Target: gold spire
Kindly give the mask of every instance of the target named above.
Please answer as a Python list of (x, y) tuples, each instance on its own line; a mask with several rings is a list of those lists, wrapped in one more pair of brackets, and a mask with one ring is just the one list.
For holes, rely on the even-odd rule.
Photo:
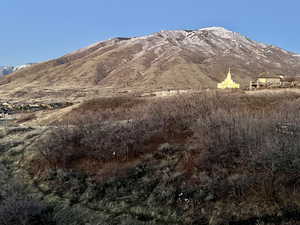
[(229, 66), (229, 72), (228, 70), (227, 78), (225, 79), (229, 80), (232, 80), (231, 73), (231, 68)]
[(231, 70), (230, 67), (226, 78), (223, 82), (219, 83), (218, 83), (217, 87), (221, 89), (230, 88), (239, 88), (240, 86), (239, 84), (234, 82), (232, 79), (231, 72)]

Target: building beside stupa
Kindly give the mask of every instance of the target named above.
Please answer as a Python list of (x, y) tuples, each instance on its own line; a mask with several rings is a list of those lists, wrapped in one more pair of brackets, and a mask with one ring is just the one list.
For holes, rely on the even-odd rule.
[(218, 83), (217, 87), (220, 89), (235, 88), (240, 88), (240, 85), (232, 80), (232, 78), (230, 69), (230, 67), (226, 78), (223, 82), (219, 83)]

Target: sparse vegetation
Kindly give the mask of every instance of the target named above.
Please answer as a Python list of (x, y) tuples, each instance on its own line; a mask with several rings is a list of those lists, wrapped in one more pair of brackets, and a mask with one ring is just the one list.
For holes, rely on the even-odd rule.
[(49, 204), (35, 197), (32, 192), (31, 194), (28, 186), (22, 183), (20, 178), (17, 180), (13, 178), (2, 164), (0, 164), (0, 224), (5, 225), (74, 225), (83, 225), (83, 222), (81, 218), (81, 214), (73, 209), (67, 208), (57, 205), (53, 204)]
[[(198, 94), (148, 102), (128, 98), (104, 99), (92, 100), (83, 104), (80, 108), (75, 110), (64, 123), (60, 123), (58, 127), (48, 137), (40, 147), (40, 151), (45, 158), (57, 164), (59, 160), (64, 161), (64, 168), (72, 160), (82, 157), (95, 157), (100, 160), (107, 161), (117, 158), (122, 161), (148, 152), (148, 146), (157, 141), (161, 144), (174, 139), (187, 145), (191, 144), (198, 149), (202, 159), (208, 167), (212, 168), (215, 163), (220, 164), (225, 168), (234, 166), (234, 162), (244, 166), (249, 162), (250, 157), (262, 157), (256, 160), (256, 167), (260, 164), (259, 160), (264, 160), (266, 164), (269, 157), (279, 157), (280, 151), (285, 150), (284, 156), (294, 158), (297, 153), (300, 122), (297, 115), (298, 107), (294, 105), (299, 96), (286, 94), (285, 96), (277, 95), (258, 97), (251, 97), (241, 94), (227, 96), (217, 93), (211, 94)], [(138, 106), (134, 111), (129, 110)], [(261, 105), (257, 109), (255, 105)], [(119, 110), (122, 109), (122, 116)]]
[[(32, 174), (41, 174), (38, 179), (49, 184), (49, 190), (62, 196), (73, 204), (85, 204), (86, 207), (99, 210), (103, 207), (116, 217), (116, 223), (121, 221), (119, 214), (114, 212), (116, 206), (121, 207), (132, 223), (151, 221), (151, 224), (167, 224), (175, 221), (179, 224), (220, 224), (216, 222), (208, 222), (218, 213), (218, 221), (232, 221), (232, 225), (242, 220), (249, 221), (254, 225), (259, 219), (266, 224), (284, 224), (287, 216), (298, 220), (294, 214), (300, 211), (296, 201), (299, 196), (298, 176), (300, 168), (300, 141), (299, 96), (294, 94), (259, 96), (249, 96), (240, 92), (229, 93), (210, 92), (159, 99), (143, 99), (125, 98), (92, 100), (83, 104), (54, 126), (53, 130), (36, 146), (40, 154), (33, 158), (28, 171)], [(148, 214), (145, 206), (141, 206), (138, 212), (127, 211), (133, 203), (139, 205), (137, 198), (148, 202), (149, 206), (156, 208), (161, 202), (167, 202), (165, 216), (162, 220), (159, 213), (155, 210)], [(243, 204), (242, 209), (244, 213), (232, 214)], [(222, 204), (226, 208), (214, 209), (214, 205)], [(255, 213), (251, 212), (252, 207), (257, 207)], [(257, 214), (262, 214), (264, 218), (257, 218)], [(268, 219), (274, 214), (275, 221)], [(176, 208), (177, 214), (171, 214)], [(275, 215), (279, 210), (281, 215)]]

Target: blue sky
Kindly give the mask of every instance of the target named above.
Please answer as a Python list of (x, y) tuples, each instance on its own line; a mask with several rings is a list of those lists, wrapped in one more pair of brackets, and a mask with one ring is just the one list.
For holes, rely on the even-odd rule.
[(212, 26), (222, 26), (226, 28), (243, 34), (255, 40), (279, 46), (288, 50), (300, 53), (299, 37), (300, 33), (300, 1), (294, 0), (277, 1), (265, 0), (157, 0), (54, 0), (2, 0), (0, 4), (0, 65), (16, 65), (31, 62), (38, 62), (55, 58), (98, 41), (114, 37), (140, 36), (162, 30), (195, 29)]

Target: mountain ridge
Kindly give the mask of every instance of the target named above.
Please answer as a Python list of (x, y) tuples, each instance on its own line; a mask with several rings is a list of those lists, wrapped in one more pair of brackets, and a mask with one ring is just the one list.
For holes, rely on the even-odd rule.
[(290, 52), (275, 46), (254, 41), (240, 34), (221, 27), (211, 27), (195, 30), (184, 30), (162, 31), (141, 37), (123, 38), (115, 38), (95, 43), (87, 47), (74, 51), (59, 58), (35, 65), (7, 76), (0, 80), (1, 89), (8, 89), (12, 93), (21, 90), (26, 85), (28, 94), (50, 88), (54, 92), (66, 90), (91, 90), (100, 92), (105, 91), (111, 92), (123, 90), (143, 91), (173, 89), (195, 89), (216, 88), (216, 84), (224, 79), (228, 68), (231, 67), (234, 79), (244, 87), (248, 86), (250, 80), (262, 72), (295, 76), (300, 73), (300, 58), (296, 53)]

